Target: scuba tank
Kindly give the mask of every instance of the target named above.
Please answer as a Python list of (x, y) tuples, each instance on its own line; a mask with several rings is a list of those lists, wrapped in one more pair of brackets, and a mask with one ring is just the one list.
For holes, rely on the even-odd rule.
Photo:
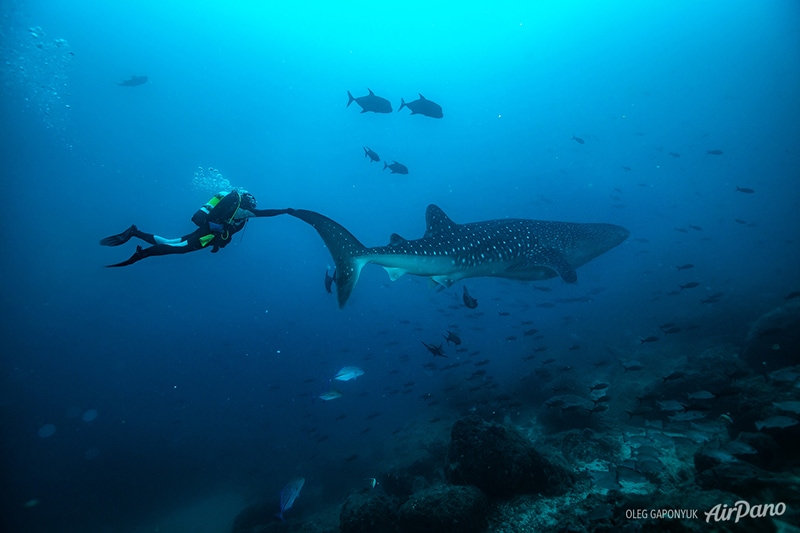
[(222, 191), (214, 195), (208, 202), (195, 212), (191, 219), (198, 227), (209, 221), (214, 222), (230, 222), (238, 209), (240, 201), (240, 194), (235, 190), (231, 192)]

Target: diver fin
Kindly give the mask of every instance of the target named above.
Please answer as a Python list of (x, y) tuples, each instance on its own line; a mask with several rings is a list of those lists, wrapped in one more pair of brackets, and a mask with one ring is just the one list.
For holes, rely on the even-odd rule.
[(103, 246), (118, 246), (123, 244), (127, 242), (130, 238), (134, 236), (138, 230), (137, 225), (132, 225), (127, 229), (119, 234), (107, 237), (100, 240), (99, 244)]
[(137, 245), (136, 252), (127, 260), (120, 263), (110, 265), (106, 265), (107, 268), (122, 267), (130, 265), (146, 257), (144, 253), (144, 249), (140, 246)]

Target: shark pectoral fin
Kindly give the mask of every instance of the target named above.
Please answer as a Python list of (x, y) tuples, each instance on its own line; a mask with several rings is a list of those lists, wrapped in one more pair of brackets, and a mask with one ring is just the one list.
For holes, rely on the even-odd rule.
[(432, 276), (431, 279), (432, 280), (439, 285), (439, 290), (451, 287), (455, 281), (451, 277), (447, 276)]
[(535, 267), (546, 267), (555, 271), (565, 282), (572, 283), (577, 282), (577, 274), (573, 266), (569, 263), (564, 255), (557, 250), (550, 248), (545, 248), (534, 252), (530, 252), (523, 261), (513, 266), (508, 270), (522, 270)]
[(384, 267), (390, 277), (391, 281), (395, 281), (407, 273), (407, 270), (405, 269), (393, 267)]

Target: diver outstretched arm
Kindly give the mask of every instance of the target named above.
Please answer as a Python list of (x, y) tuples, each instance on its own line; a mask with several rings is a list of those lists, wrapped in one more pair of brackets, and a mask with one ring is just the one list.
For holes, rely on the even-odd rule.
[(286, 209), (252, 209), (246, 210), (253, 213), (253, 216), (258, 217), (271, 217), (280, 215), (284, 214), (288, 214), (294, 211), (291, 207)]

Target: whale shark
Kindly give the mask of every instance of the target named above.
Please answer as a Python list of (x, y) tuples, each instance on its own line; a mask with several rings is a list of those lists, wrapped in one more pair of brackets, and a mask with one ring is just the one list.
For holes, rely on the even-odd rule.
[(621, 226), (605, 223), (580, 223), (517, 219), (501, 219), (459, 224), (450, 219), (440, 207), (430, 204), (426, 211), (426, 230), (421, 238), (412, 241), (393, 233), (387, 246), (366, 247), (342, 225), (319, 213), (309, 210), (295, 209), (289, 214), (313, 226), (328, 249), (336, 266), (335, 279), (338, 307), (344, 307), (357, 283), (362, 269), (368, 262), (382, 266), (393, 281), (406, 274), (428, 277), (445, 289), (465, 278), (486, 276), (520, 280), (541, 280), (558, 277), (569, 283), (578, 281), (575, 269), (622, 243), (630, 232)]

